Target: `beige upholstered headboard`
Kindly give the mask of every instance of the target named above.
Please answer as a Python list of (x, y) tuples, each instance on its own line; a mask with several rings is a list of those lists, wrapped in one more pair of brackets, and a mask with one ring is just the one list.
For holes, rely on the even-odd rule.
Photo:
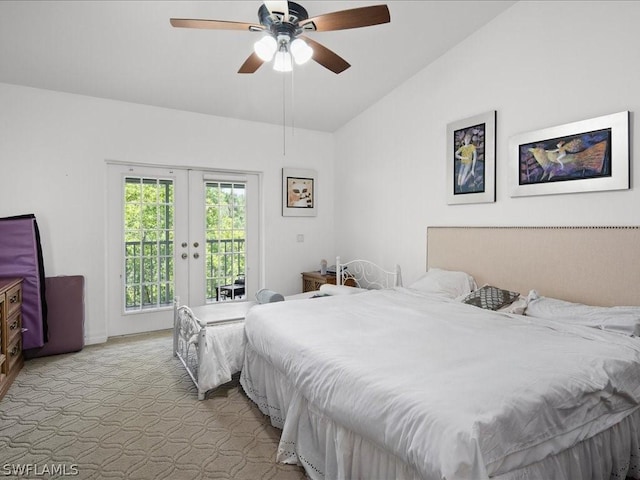
[(623, 227), (427, 227), (427, 267), (464, 271), (474, 276), (479, 286), (486, 283), (519, 292), (525, 295), (533, 288), (543, 295), (593, 305), (609, 306), (616, 305), (640, 305), (640, 226)]

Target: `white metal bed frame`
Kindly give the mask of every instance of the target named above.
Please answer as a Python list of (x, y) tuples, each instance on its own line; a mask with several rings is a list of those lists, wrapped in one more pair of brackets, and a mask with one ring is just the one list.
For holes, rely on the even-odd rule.
[(341, 263), (341, 259), (339, 255), (336, 259), (336, 283), (339, 285), (347, 285), (350, 283), (354, 283), (356, 287), (368, 289), (381, 289), (402, 286), (401, 270), (400, 266), (396, 264), (394, 271), (385, 270), (371, 261), (359, 259), (353, 260), (345, 263)]
[[(205, 360), (205, 345), (207, 328), (237, 323), (243, 323), (247, 311), (256, 302), (228, 302), (191, 308), (186, 305), (179, 305), (179, 298), (175, 297), (174, 302), (173, 355), (180, 359), (197, 390), (199, 400), (204, 400), (208, 391), (214, 389), (210, 385), (206, 385), (199, 376), (200, 367)], [(402, 285), (400, 268), (397, 264), (394, 271), (385, 270), (373, 262), (366, 260), (353, 260), (342, 264), (339, 255), (336, 259), (336, 274), (336, 285), (351, 285), (366, 289), (378, 289), (389, 288)], [(206, 310), (206, 314), (202, 319), (198, 316)]]
[[(226, 317), (220, 316), (209, 322), (200, 319), (191, 308), (185, 305), (179, 306), (179, 298), (174, 298), (173, 355), (181, 361), (197, 390), (199, 400), (204, 400), (207, 392), (212, 389), (199, 380), (199, 367), (204, 361), (206, 334), (206, 329), (218, 326), (244, 322), (246, 312), (255, 302), (241, 302), (225, 303), (224, 305), (234, 305), (238, 307), (243, 306), (244, 308), (238, 308), (236, 312), (227, 313)], [(208, 305), (212, 307), (221, 307), (222, 305)]]

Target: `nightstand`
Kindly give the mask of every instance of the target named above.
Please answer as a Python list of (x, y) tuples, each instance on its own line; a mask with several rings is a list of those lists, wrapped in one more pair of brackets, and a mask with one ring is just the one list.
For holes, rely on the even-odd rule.
[(319, 290), (320, 286), (324, 284), (336, 284), (336, 274), (327, 274), (323, 275), (318, 271), (313, 271), (311, 272), (302, 272), (302, 288), (303, 292), (306, 292)]
[[(323, 275), (318, 271), (313, 271), (311, 272), (302, 272), (302, 286), (303, 292), (306, 292), (319, 290), (321, 285), (326, 284), (336, 285), (336, 274), (327, 274)], [(350, 278), (344, 283), (349, 286), (355, 286), (354, 280)]]

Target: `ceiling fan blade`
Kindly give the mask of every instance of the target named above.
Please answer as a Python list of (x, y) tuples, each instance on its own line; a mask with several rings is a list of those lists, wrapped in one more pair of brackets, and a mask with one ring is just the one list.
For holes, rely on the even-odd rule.
[(245, 61), (238, 71), (238, 73), (248, 74), (253, 73), (265, 62), (259, 58), (257, 54), (254, 51)]
[(371, 26), (390, 22), (390, 14), (387, 5), (376, 5), (335, 12), (317, 16), (300, 22), (299, 27), (309, 26), (307, 24), (313, 24), (316, 31), (331, 31)]
[(321, 44), (305, 36), (300, 36), (313, 50), (313, 54), (312, 59), (326, 68), (337, 74), (342, 72), (350, 67), (350, 64), (345, 60), (334, 52)]
[(288, 1), (274, 0), (268, 0), (263, 2), (268, 10), (272, 15), (282, 15), (283, 21), (288, 21), (289, 17)]
[(170, 21), (171, 25), (175, 27), (189, 28), (208, 29), (231, 30), (242, 30), (251, 31), (264, 30), (265, 27), (261, 25), (242, 22), (200, 19), (185, 19), (171, 18)]

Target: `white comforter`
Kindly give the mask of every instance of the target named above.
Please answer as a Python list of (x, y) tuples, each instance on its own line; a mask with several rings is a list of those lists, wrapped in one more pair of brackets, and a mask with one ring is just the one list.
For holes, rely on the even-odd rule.
[(410, 289), (397, 289), (256, 306), (246, 315), (245, 334), (253, 349), (289, 378), (297, 390), (321, 413), (402, 459), (425, 478), (480, 479), (506, 472), (556, 453), (615, 424), (638, 408), (640, 397), (640, 340), (591, 328), (564, 325), (550, 321), (484, 311), (476, 307), (424, 295)]

